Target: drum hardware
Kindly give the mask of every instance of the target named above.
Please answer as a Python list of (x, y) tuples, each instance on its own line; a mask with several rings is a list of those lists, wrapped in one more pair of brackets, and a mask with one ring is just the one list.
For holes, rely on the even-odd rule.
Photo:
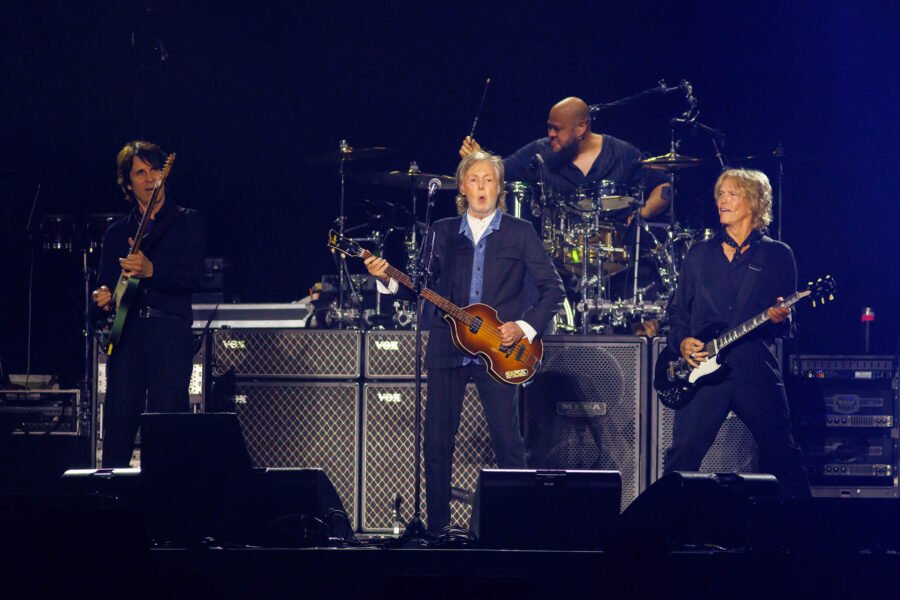
[(414, 306), (408, 301), (395, 300), (393, 304), (394, 312), (393, 317), (393, 321), (396, 327), (402, 329), (409, 329), (414, 325), (416, 317), (416, 311)]
[[(331, 152), (310, 157), (306, 163), (315, 166), (327, 166), (338, 165), (340, 183), (339, 206), (339, 215), (335, 220), (335, 226), (342, 235), (347, 218), (345, 210), (346, 186), (346, 163), (350, 161), (367, 160), (387, 155), (392, 149), (385, 147), (376, 147), (357, 149), (352, 148), (344, 138), (339, 141), (339, 148), (336, 153)], [(344, 255), (336, 255), (339, 275), (338, 290), (338, 310), (344, 310), (345, 277), (349, 279), (350, 275)], [(335, 321), (340, 326), (347, 321), (341, 316)]]

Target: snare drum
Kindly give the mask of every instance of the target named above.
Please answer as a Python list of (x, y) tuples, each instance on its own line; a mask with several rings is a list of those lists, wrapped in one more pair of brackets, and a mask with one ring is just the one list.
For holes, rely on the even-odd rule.
[(640, 196), (640, 188), (619, 182), (608, 180), (602, 180), (595, 183), (577, 188), (572, 194), (568, 196), (566, 202), (569, 207), (584, 212), (596, 212), (608, 219), (623, 216), (629, 212), (637, 203)]

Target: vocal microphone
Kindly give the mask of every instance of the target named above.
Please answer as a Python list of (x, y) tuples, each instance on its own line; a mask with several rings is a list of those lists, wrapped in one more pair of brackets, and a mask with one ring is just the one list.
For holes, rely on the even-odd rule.
[(428, 194), (429, 198), (434, 195), (434, 193), (442, 187), (442, 181), (438, 178), (432, 178), (428, 183)]

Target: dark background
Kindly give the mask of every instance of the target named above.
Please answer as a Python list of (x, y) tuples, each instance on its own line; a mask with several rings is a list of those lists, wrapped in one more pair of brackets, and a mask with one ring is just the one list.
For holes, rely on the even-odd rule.
[[(6, 3), (0, 9), (0, 229), (3, 272), (0, 353), (5, 373), (26, 371), (29, 275), (33, 257), (31, 372), (60, 374), (64, 382), (77, 382), (80, 365), (81, 258), (75, 254), (41, 252), (39, 228), (29, 243), (24, 227), (39, 184), (37, 224), (47, 215), (122, 212), (127, 209), (114, 180), (114, 157), (125, 141), (141, 136), (179, 154), (171, 181), (172, 198), (205, 213), (210, 232), (209, 255), (228, 257), (234, 264), (233, 285), (244, 301), (289, 301), (301, 298), (323, 274), (336, 272), (324, 238), (340, 209), (337, 166), (309, 167), (308, 157), (337, 149), (342, 138), (354, 147), (389, 146), (396, 150), (387, 158), (351, 165), (354, 171), (405, 169), (412, 159), (426, 172), (453, 174), (460, 142), (470, 129), (485, 78), (493, 78), (476, 135), (485, 146), (504, 155), (543, 134), (547, 110), (557, 100), (573, 94), (591, 102), (610, 101), (654, 86), (658, 80), (690, 80), (700, 104), (702, 122), (727, 132), (727, 152), (733, 163), (764, 169), (774, 181), (778, 164), (768, 157), (780, 143), (784, 149), (783, 239), (795, 248), (801, 281), (830, 272), (841, 286), (836, 303), (800, 313), (799, 349), (808, 353), (848, 353), (860, 350), (860, 312), (865, 305), (875, 309), (874, 350), (893, 353), (898, 339), (898, 259), (893, 237), (900, 215), (894, 190), (900, 143), (897, 25), (900, 15), (895, 2), (449, 3), (437, 9), (425, 3), (144, 2)], [(668, 151), (670, 119), (685, 109), (681, 96), (653, 96), (603, 113), (593, 128), (628, 140), (653, 155)], [(693, 228), (714, 225), (711, 188), (718, 171), (708, 137), (682, 132), (681, 153), (708, 159), (704, 167), (686, 173), (679, 188), (679, 220)], [(367, 221), (365, 199), (379, 197), (409, 206), (408, 193), (349, 184), (346, 192), (349, 226)], [(452, 194), (441, 193), (436, 216), (452, 214)]]

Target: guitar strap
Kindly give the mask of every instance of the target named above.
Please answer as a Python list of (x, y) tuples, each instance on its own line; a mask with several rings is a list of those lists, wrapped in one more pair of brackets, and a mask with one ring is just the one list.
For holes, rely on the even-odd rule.
[(164, 219), (154, 225), (153, 229), (144, 240), (142, 244), (144, 250), (149, 250), (168, 228), (183, 214), (184, 210), (182, 207), (175, 207)]
[(767, 236), (763, 236), (760, 240), (760, 244), (751, 262), (748, 267), (748, 271), (744, 278), (735, 303), (735, 308), (730, 328), (737, 326), (741, 322), (741, 317), (750, 295), (762, 270), (772, 240)]

